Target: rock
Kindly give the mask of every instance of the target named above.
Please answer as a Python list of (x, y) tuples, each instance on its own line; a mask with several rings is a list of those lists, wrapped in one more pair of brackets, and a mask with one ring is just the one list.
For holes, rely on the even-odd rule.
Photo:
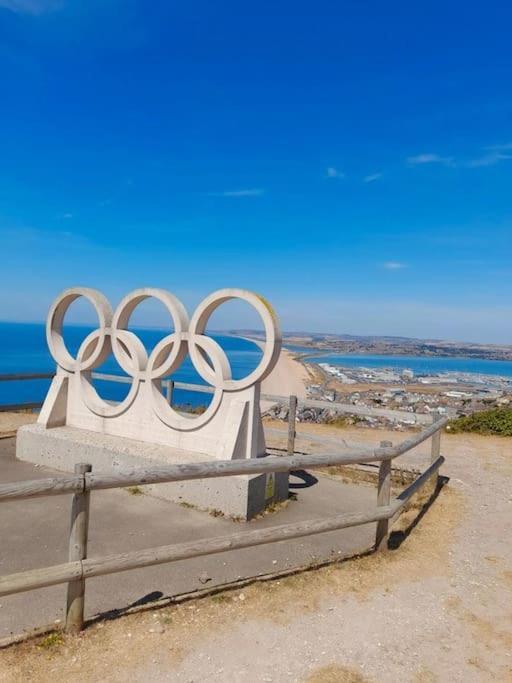
[(161, 624), (156, 624), (155, 626), (149, 629), (149, 633), (161, 634), (165, 632), (165, 629), (163, 625)]
[(285, 420), (287, 420), (288, 419), (289, 409), (283, 406), (280, 411), (278, 415), (278, 419)]

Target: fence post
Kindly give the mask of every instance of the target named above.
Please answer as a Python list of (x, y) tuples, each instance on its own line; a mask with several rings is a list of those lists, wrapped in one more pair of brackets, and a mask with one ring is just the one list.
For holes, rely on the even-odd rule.
[[(440, 454), (441, 440), (441, 428), (431, 437), (431, 463), (435, 462), (439, 458)], [(435, 473), (432, 477), (432, 492), (434, 493), (437, 487), (439, 472), (437, 469)], [(438, 412), (434, 412), (432, 416), (432, 422), (434, 423), (439, 420), (443, 417)]]
[[(381, 460), (379, 468), (377, 503), (377, 507), (386, 507), (390, 505), (391, 485), (391, 460)], [(384, 519), (377, 522), (375, 550), (386, 550), (389, 536), (389, 519)], [(392, 441), (380, 441), (380, 448), (392, 447)]]
[(169, 405), (173, 404), (172, 403), (173, 394), (174, 386), (174, 381), (170, 380), (167, 380), (166, 385), (166, 398)]
[(294, 395), (290, 395), (289, 400), (288, 430), (288, 434), (287, 455), (291, 456), (294, 454), (296, 430), (295, 429), (296, 418), (297, 408), (297, 397)]
[[(440, 454), (441, 434), (441, 430), (439, 430), (432, 436), (431, 443), (431, 463), (435, 462), (438, 458)], [(434, 423), (441, 419), (441, 415), (435, 411), (432, 416), (432, 422)]]
[[(90, 491), (84, 491), (74, 494), (72, 502), (71, 519), (69, 538), (69, 562), (84, 560), (87, 555), (87, 548), (89, 517)], [(83, 628), (84, 617), (85, 579), (79, 579), (68, 583), (66, 615), (66, 631), (70, 633), (77, 633)], [(80, 463), (75, 465), (74, 470), (75, 475), (82, 475), (92, 470), (92, 465)]]

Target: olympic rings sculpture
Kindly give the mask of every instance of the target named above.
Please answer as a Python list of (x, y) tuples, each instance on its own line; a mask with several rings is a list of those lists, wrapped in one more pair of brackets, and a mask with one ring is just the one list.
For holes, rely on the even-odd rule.
[[(178, 298), (166, 290), (149, 288), (138, 289), (125, 296), (114, 312), (106, 297), (96, 289), (76, 287), (64, 291), (52, 304), (47, 319), (46, 332), (49, 351), (63, 373), (79, 377), (82, 397), (87, 408), (97, 415), (106, 418), (113, 418), (122, 414), (131, 406), (141, 390), (147, 392), (145, 397), (160, 420), (169, 427), (180, 430), (196, 429), (208, 422), (218, 409), (224, 394), (242, 391), (262, 381), (274, 368), (281, 350), (281, 334), (277, 318), (270, 304), (254, 293), (241, 289), (221, 289), (207, 296), (197, 307), (190, 320), (187, 311)], [(218, 306), (232, 299), (240, 299), (254, 307), (261, 317), (265, 328), (266, 340), (263, 355), (256, 369), (244, 378), (233, 380), (229, 360), (220, 345), (204, 333), (209, 319)], [(213, 398), (205, 413), (192, 418), (175, 411), (162, 394), (159, 380), (170, 375), (178, 369), (188, 353), (197, 372), (203, 380), (214, 388)], [(160, 340), (149, 355), (142, 342), (128, 327), (133, 312), (140, 303), (149, 298), (154, 298), (160, 301), (168, 311), (173, 322), (174, 331)], [(76, 357), (72, 356), (66, 347), (62, 334), (63, 320), (70, 305), (82, 296), (94, 306), (100, 325), (82, 341)], [(132, 380), (128, 395), (118, 404), (108, 403), (99, 396), (90, 380), (90, 372), (101, 365), (112, 353), (121, 368)]]

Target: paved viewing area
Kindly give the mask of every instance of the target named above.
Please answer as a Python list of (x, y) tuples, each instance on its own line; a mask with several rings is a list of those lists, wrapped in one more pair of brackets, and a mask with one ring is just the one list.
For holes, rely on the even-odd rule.
[[(317, 474), (318, 482), (306, 488), (294, 488), (309, 483), (297, 477), (290, 477), (290, 485), (297, 498), (280, 511), (249, 522), (236, 522), (174, 503), (124, 489), (92, 492), (88, 556), (92, 557), (173, 543), (236, 533), (244, 528), (254, 529), (318, 518), (345, 512), (365, 511), (375, 507), (376, 487), (345, 484)], [(87, 580), (86, 616), (123, 609), (138, 602), (200, 590), (250, 577), (278, 572), (338, 557), (354, 555), (370, 548), (375, 539), (375, 523), (363, 526), (277, 543), (187, 560)], [(61, 563), (67, 560), (71, 495), (2, 502), (2, 546), (0, 569), (2, 575)], [(66, 584), (1, 598), (0, 638), (64, 618)], [(63, 475), (64, 474), (15, 459), (15, 438), (0, 439), (0, 483)]]

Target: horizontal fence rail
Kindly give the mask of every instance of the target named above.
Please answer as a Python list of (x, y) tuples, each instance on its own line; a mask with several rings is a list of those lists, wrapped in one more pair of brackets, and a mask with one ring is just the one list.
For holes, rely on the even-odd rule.
[(372, 513), (347, 513), (329, 518), (279, 526), (221, 537), (171, 545), (66, 563), (43, 569), (31, 570), (10, 575), (0, 578), (0, 596), (12, 594), (72, 581), (196, 557), (293, 539), (366, 524), (392, 518), (404, 507), (407, 502), (438, 470), (445, 460), (441, 455), (417, 480), (400, 494), (390, 505), (378, 508)]
[[(339, 402), (322, 400), (297, 398), (297, 403), (299, 408), (308, 408), (328, 409), (337, 413), (371, 417), (382, 417), (390, 420), (401, 421), (407, 421), (416, 424), (428, 424), (431, 418), (429, 414), (422, 414), (413, 412), (371, 407), (340, 403)], [(288, 397), (261, 393), (261, 399), (271, 401), (278, 403), (284, 403), (288, 402)]]
[[(428, 424), (431, 419), (430, 414), (422, 414), (406, 411), (348, 404), (332, 401), (301, 398), (296, 398), (298, 408), (308, 408), (329, 409), (337, 413), (371, 417), (380, 417), (396, 421), (404, 421), (419, 425)], [(166, 389), (169, 396), (172, 389), (176, 389), (198, 393), (213, 394), (214, 389), (210, 386), (167, 379), (162, 381), (162, 387)], [(56, 373), (18, 373), (16, 374), (0, 374), (0, 382), (5, 381), (40, 380), (53, 378)], [(112, 374), (93, 372), (92, 379), (117, 383), (129, 384), (133, 381), (130, 377)], [(7, 406), (0, 406), (0, 411), (23, 409), (36, 409), (41, 407), (42, 403), (20, 403)], [(285, 404), (289, 402), (290, 396), (261, 393), (261, 400)]]
[(28, 373), (0, 374), (0, 381), (14, 381), (33, 380), (52, 379), (55, 375), (54, 371), (50, 373)]
[(51, 495), (58, 495), (81, 491), (124, 487), (239, 475), (287, 472), (294, 470), (319, 468), (391, 460), (416, 447), (441, 430), (448, 420), (444, 418), (435, 422), (428, 428), (395, 446), (370, 449), (353, 450), (347, 454), (334, 453), (330, 454), (313, 454), (286, 456), (270, 456), (258, 458), (183, 464), (162, 465), (116, 472), (93, 472), (75, 476), (45, 478), (21, 482), (14, 482), (0, 485), (0, 501)]

